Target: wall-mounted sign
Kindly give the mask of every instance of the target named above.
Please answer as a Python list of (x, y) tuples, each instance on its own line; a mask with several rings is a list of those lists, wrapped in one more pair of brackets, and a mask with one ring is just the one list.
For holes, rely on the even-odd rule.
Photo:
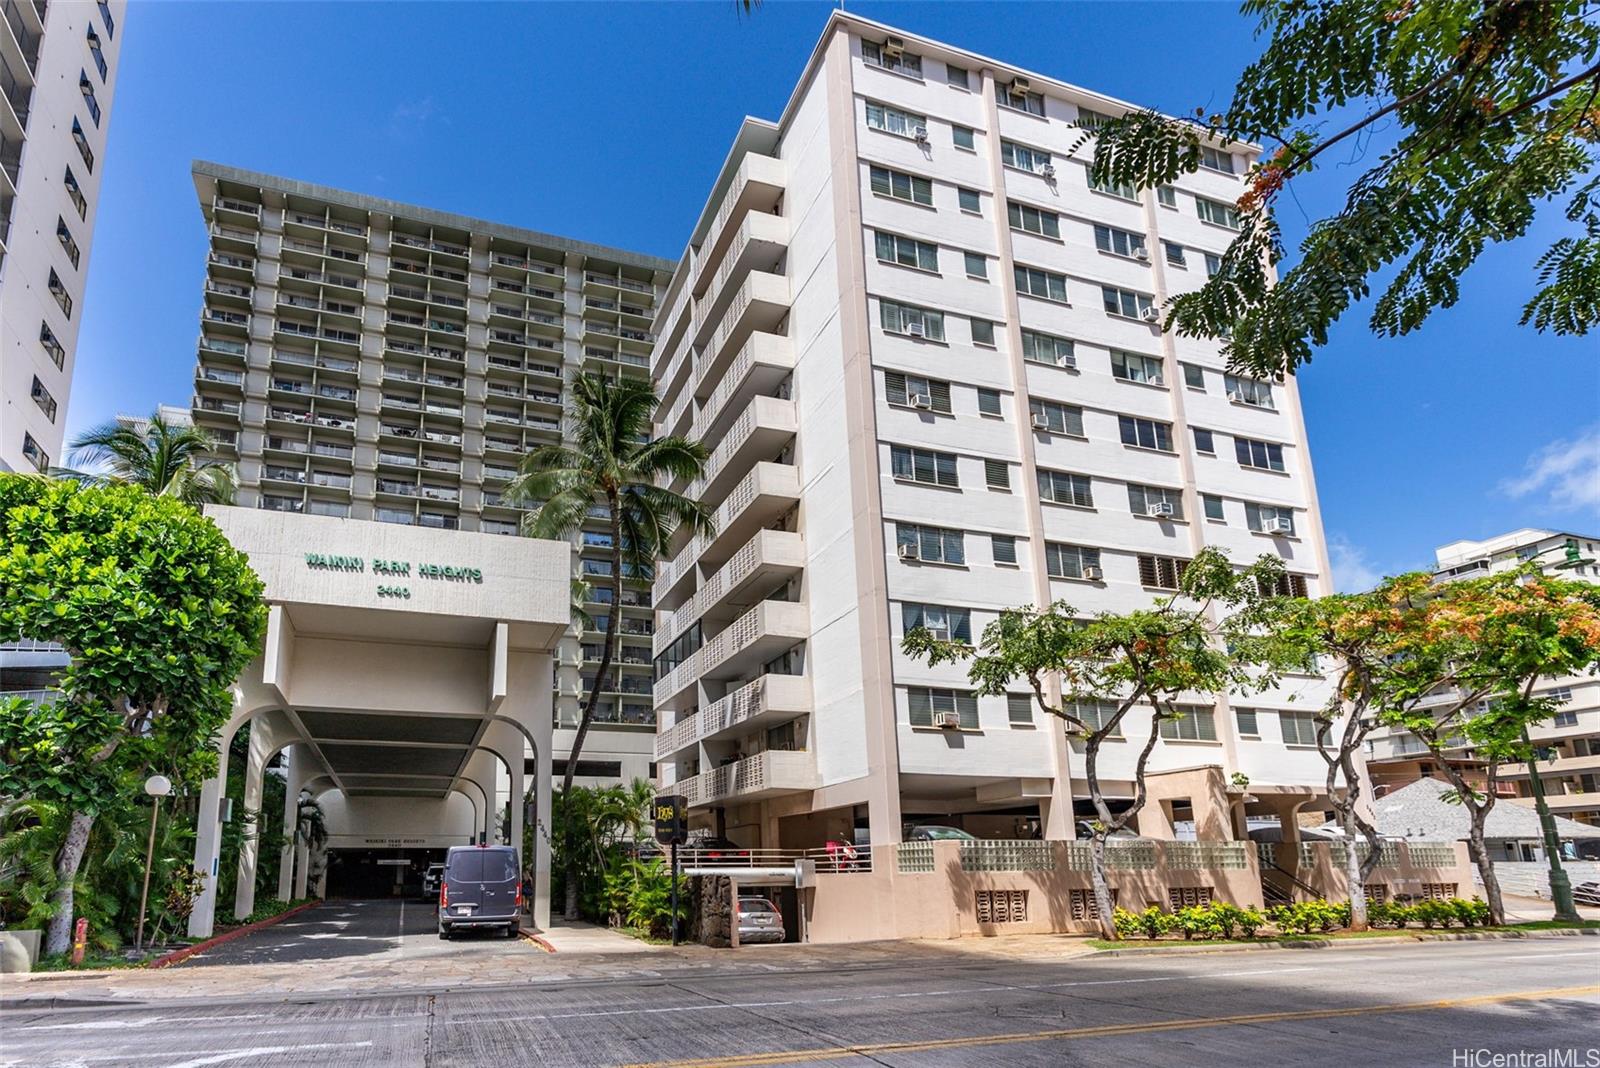
[[(392, 579), (399, 577), (482, 585), (484, 580), (482, 570), (474, 567), (423, 562), (417, 562), (413, 568), (413, 562), (372, 558), (370, 562), (370, 573)], [(305, 565), (309, 570), (364, 573), (368, 571), (368, 559), (358, 556), (306, 552), (304, 556)], [(377, 585), (377, 595), (381, 598), (409, 599), (412, 595), (409, 587), (388, 582)]]

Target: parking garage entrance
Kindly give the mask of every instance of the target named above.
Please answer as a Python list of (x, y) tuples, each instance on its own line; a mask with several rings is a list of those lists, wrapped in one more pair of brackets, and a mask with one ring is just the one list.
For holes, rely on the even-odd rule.
[(368, 849), (330, 849), (327, 855), (327, 897), (361, 899), (402, 898), (422, 898), (423, 875), (430, 863), (444, 861), (446, 849), (408, 848), (372, 848)]

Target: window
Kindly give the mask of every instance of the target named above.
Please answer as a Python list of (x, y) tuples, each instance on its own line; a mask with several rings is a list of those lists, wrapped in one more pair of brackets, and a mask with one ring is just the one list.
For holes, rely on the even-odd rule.
[(1573, 697), (1572, 691), (1570, 687), (1564, 686), (1551, 689), (1539, 695), (1544, 698), (1564, 703), (1568, 703), (1572, 701)]
[(1013, 201), (1008, 201), (1008, 213), (1010, 228), (1055, 239), (1060, 239), (1060, 228), (1059, 217), (1056, 213), (1043, 210)]
[(1241, 466), (1280, 472), (1285, 470), (1282, 444), (1264, 442), (1235, 436), (1236, 457)]
[(1047, 151), (1033, 148), (1003, 139), (1000, 146), (1003, 165), (1039, 174), (1044, 173), (1046, 168), (1052, 167), (1052, 155)]
[[(977, 390), (978, 407), (980, 414), (987, 416), (1002, 417), (1001, 396), (998, 390), (980, 387)], [(985, 461), (991, 463), (997, 461)]]
[[(1094, 733), (1102, 730), (1115, 719), (1119, 705), (1110, 702), (1094, 700), (1075, 700), (1064, 702), (1063, 710), (1079, 719)], [(1106, 735), (1107, 739), (1119, 739), (1123, 738), (1122, 721), (1117, 720)]]
[(94, 155), (90, 147), (86, 136), (79, 122), (75, 116), (72, 125), (72, 135), (88, 172), (92, 173), (94, 164)]
[(42, 449), (29, 433), (24, 432), (23, 455), (42, 473), (47, 472), (50, 466), (50, 457)]
[(928, 179), (872, 165), (869, 170), (871, 188), (874, 193), (923, 205), (932, 206), (932, 182)]
[(926, 628), (935, 639), (942, 641), (958, 641), (970, 644), (972, 640), (970, 609), (906, 602), (902, 604), (903, 629), (906, 634), (919, 627)]
[(32, 377), (31, 398), (52, 423), (55, 422), (57, 411), (57, 403), (38, 377)]
[(1552, 725), (1556, 727), (1572, 727), (1577, 725), (1578, 717), (1576, 711), (1566, 710), (1555, 712), (1552, 719)]
[(970, 75), (967, 69), (946, 63), (947, 84), (964, 89), (970, 89)]
[(79, 87), (87, 108), (95, 125), (99, 126), (101, 122), (101, 110), (95, 96), (94, 87), (86, 72), (80, 69), (80, 78)]
[(1278, 714), (1283, 742), (1287, 745), (1316, 746), (1318, 727), (1313, 713), (1301, 711), (1280, 711)]
[(991, 535), (991, 542), (993, 562), (998, 565), (1017, 565), (1016, 540), (1015, 536), (999, 535)]
[(1240, 229), (1240, 219), (1238, 211), (1231, 205), (1197, 196), (1196, 201), (1197, 213), (1202, 221), (1234, 230)]
[(108, 74), (108, 67), (103, 52), (101, 40), (91, 25), (87, 30), (86, 38), (88, 46), (103, 82)]
[(963, 531), (904, 523), (896, 523), (896, 547), (914, 547), (914, 558), (927, 562), (965, 565)]
[(1163, 244), (1166, 262), (1170, 265), (1181, 268), (1186, 267), (1185, 248), (1181, 245), (1164, 241)]
[(938, 249), (935, 244), (882, 231), (875, 231), (876, 258), (881, 262), (896, 264), (936, 273), (938, 269)]
[(1275, 410), (1275, 404), (1271, 383), (1255, 379), (1242, 377), (1231, 374), (1224, 374), (1225, 391), (1229, 400), (1238, 403)]
[(987, 257), (980, 253), (967, 251), (963, 253), (965, 271), (970, 278), (987, 279)]
[(1015, 284), (1020, 293), (1061, 303), (1067, 303), (1066, 279), (1064, 275), (1033, 268), (1017, 265), (1014, 269)]
[(902, 446), (891, 446), (891, 469), (893, 477), (931, 485), (958, 487), (957, 457), (953, 454)]
[(1075, 367), (1074, 343), (1068, 339), (1024, 329), (1021, 333), (1023, 360), (1067, 368)]
[(914, 727), (933, 727), (938, 713), (959, 713), (960, 730), (977, 730), (979, 725), (976, 696), (969, 692), (921, 687), (907, 687), (910, 725)]
[(1208, 520), (1225, 521), (1224, 507), (1222, 497), (1210, 494), (1202, 494), (1201, 499), (1204, 515)]
[(1135, 233), (1103, 225), (1094, 225), (1095, 243), (1098, 250), (1121, 256), (1148, 259), (1148, 253), (1144, 236)]
[(65, 352), (63, 347), (45, 322), (41, 321), (39, 339), (42, 346), (51, 357), (58, 369), (64, 369)]
[(66, 253), (74, 268), (78, 268), (80, 264), (80, 250), (70, 231), (65, 220), (58, 216), (58, 223), (56, 233), (59, 242)]
[(1143, 418), (1123, 415), (1119, 417), (1119, 428), (1121, 440), (1124, 445), (1169, 452), (1173, 451), (1170, 424)]
[(1045, 547), (1047, 574), (1053, 578), (1063, 578), (1096, 580), (1100, 572), (1100, 549), (1048, 542)]
[(1205, 391), (1205, 377), (1203, 369), (1197, 365), (1182, 363), (1183, 375), (1186, 387), (1202, 391)]
[(1084, 433), (1081, 408), (1037, 399), (1030, 399), (1029, 406), (1034, 429), (1051, 433), (1083, 437)]
[(863, 40), (861, 44), (863, 60), (869, 64), (883, 69), (921, 78), (922, 74), (920, 56), (897, 50), (891, 51), (874, 42)]
[(1009, 469), (1009, 464), (1003, 460), (984, 459), (984, 464), (986, 485), (991, 489), (1010, 490)]
[(1102, 287), (1103, 305), (1107, 314), (1128, 318), (1142, 318), (1152, 310), (1152, 298), (1146, 295), (1113, 287)]
[(868, 101), (865, 105), (866, 124), (871, 128), (896, 135), (909, 138), (917, 136), (919, 130), (925, 138), (927, 121), (925, 116), (874, 103)]
[(995, 84), (995, 94), (998, 103), (1003, 106), (1042, 117), (1045, 113), (1043, 93), (1029, 92), (1025, 87), (1025, 83), (1019, 85), (1020, 79), (1004, 85), (997, 77)]
[(67, 317), (71, 317), (73, 300), (53, 268), (49, 271), (48, 282), (48, 289)]
[(1235, 157), (1230, 153), (1212, 148), (1201, 146), (1201, 167), (1227, 174), (1235, 173)]
[(1294, 511), (1292, 508), (1246, 502), (1245, 507), (1248, 527), (1252, 532), (1278, 534), (1293, 537), (1295, 533)]
[(1032, 695), (1013, 693), (1007, 695), (1008, 722), (1014, 727), (1032, 725), (1034, 708)]
[(1097, 182), (1092, 174), (1092, 168), (1086, 168), (1085, 172), (1088, 177), (1088, 185), (1091, 190), (1130, 201), (1138, 200), (1137, 188), (1130, 182)]
[(98, 0), (98, 5), (107, 30), (107, 34), (108, 38), (114, 38), (115, 28), (115, 24), (108, 3), (104, 0)]
[(1197, 706), (1178, 706), (1178, 710), (1183, 718), (1162, 720), (1159, 726), (1159, 732), (1162, 739), (1170, 741), (1217, 741), (1214, 717), (1214, 710)]
[(1153, 515), (1179, 519), (1183, 519), (1182, 495), (1180, 490), (1163, 487), (1155, 487), (1131, 483), (1127, 486), (1131, 512), (1136, 515), (1148, 516)]
[(1163, 361), (1159, 358), (1113, 349), (1111, 353), (1111, 366), (1114, 377), (1126, 381), (1155, 385), (1164, 385)]
[(971, 322), (972, 339), (975, 344), (990, 347), (995, 346), (995, 324), (988, 320), (973, 318)]
[(1212, 253), (1206, 252), (1204, 255), (1206, 273), (1208, 278), (1213, 277), (1221, 271), (1221, 257)]
[(1259, 737), (1259, 728), (1257, 711), (1253, 709), (1235, 708), (1235, 714), (1237, 730), (1240, 736), (1254, 738)]
[(958, 204), (961, 211), (973, 214), (981, 214), (981, 199), (978, 191), (966, 188), (958, 188)]
[(975, 134), (972, 128), (959, 125), (952, 125), (952, 132), (953, 143), (956, 147), (968, 150), (975, 150)]
[(1159, 185), (1156, 190), (1158, 202), (1165, 207), (1172, 208), (1176, 208), (1177, 204), (1176, 192), (1175, 188), (1169, 185)]
[(87, 201), (78, 182), (69, 167), (66, 167), (64, 176), (63, 183), (78, 212), (80, 219), (86, 219)]
[(1086, 475), (1042, 469), (1037, 469), (1037, 482), (1041, 500), (1086, 508), (1093, 508), (1092, 479)]
[(885, 332), (929, 339), (942, 342), (945, 338), (943, 313), (896, 303), (880, 299), (880, 319)]
[[(1286, 572), (1275, 583), (1259, 582), (1258, 587), (1263, 596), (1272, 597), (1306, 597), (1308, 588), (1305, 576)], [(1305, 669), (1306, 673), (1317, 674), (1318, 670), (1315, 656), (1312, 656)]]
[(1112, 116), (1080, 106), (1077, 109), (1077, 118), (1075, 124), (1080, 128), (1088, 130), (1098, 130), (1111, 121)]
[(1208, 455), (1215, 455), (1214, 433), (1210, 430), (1196, 427), (1192, 429), (1195, 444), (1195, 448), (1197, 452)]
[(885, 371), (886, 394), (889, 404), (897, 406), (923, 408), (947, 414), (951, 412), (950, 386), (948, 382), (891, 371)]

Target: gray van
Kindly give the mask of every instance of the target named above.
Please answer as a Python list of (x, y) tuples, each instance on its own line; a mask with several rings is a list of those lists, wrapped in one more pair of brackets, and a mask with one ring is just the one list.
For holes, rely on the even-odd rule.
[(522, 905), (520, 871), (517, 849), (506, 845), (451, 847), (447, 853), (440, 889), (438, 916), (438, 934), (441, 939), (449, 939), (458, 929), (491, 928), (503, 931), (507, 937), (515, 937), (519, 931)]

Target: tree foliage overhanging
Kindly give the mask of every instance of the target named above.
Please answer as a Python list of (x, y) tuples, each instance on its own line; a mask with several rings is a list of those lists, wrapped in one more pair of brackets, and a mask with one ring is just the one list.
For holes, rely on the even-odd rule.
[[(1582, 335), (1600, 323), (1600, 175), (1594, 174), (1600, 127), (1600, 24), (1594, 2), (1568, 0), (1247, 0), (1242, 10), (1258, 17), (1266, 48), (1241, 77), (1226, 111), (1185, 122), (1142, 109), (1098, 126), (1091, 172), (1094, 180), (1155, 188), (1200, 168), (1203, 144), (1253, 142), (1267, 146), (1238, 203), (1240, 230), (1203, 288), (1171, 299), (1165, 327), (1185, 337), (1224, 338), (1224, 354), (1237, 369), (1268, 377), (1292, 372), (1328, 340), (1330, 328), (1351, 305), (1369, 296), (1379, 272), (1395, 271), (1373, 305), (1370, 326), (1381, 335), (1404, 335), (1460, 299), (1460, 278), (1489, 244), (1526, 235), (1541, 202), (1572, 192), (1565, 214), (1582, 232), (1559, 240), (1539, 260), (1538, 288), (1524, 308), (1522, 323), (1560, 334)], [(1273, 271), (1287, 255), (1271, 208), (1297, 176), (1364, 151), (1369, 138), (1395, 139), (1353, 182), (1341, 211), (1313, 223), (1294, 264), (1274, 284)]]

